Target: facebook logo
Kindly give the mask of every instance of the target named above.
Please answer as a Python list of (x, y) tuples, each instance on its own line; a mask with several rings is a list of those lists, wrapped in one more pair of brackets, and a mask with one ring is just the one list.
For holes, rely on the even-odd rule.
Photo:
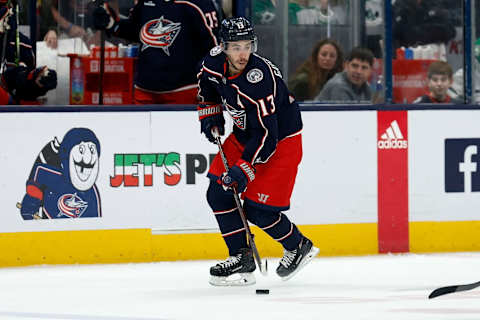
[(467, 193), (480, 191), (480, 166), (478, 165), (480, 162), (480, 139), (445, 139), (445, 192), (463, 192)]

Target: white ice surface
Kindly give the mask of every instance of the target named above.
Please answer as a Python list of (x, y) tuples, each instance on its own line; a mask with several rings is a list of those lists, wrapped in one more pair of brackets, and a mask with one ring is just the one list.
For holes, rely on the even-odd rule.
[[(453, 320), (480, 319), (480, 289), (446, 295), (432, 300), (427, 299), (428, 294), (437, 287), (454, 284), (472, 283), (480, 280), (480, 253), (456, 253), (451, 254), (417, 255), (413, 254), (333, 258), (318, 258), (289, 281), (283, 282), (274, 274), (278, 259), (269, 259), (269, 274), (266, 278), (256, 272), (257, 284), (247, 287), (214, 288), (208, 284), (208, 269), (215, 261), (168, 262), (136, 264), (55, 266), (42, 266), (0, 269), (0, 319), (93, 319), (97, 320), (196, 319), (248, 320), (255, 319), (274, 319), (377, 320), (431, 320)], [(255, 289), (270, 289), (270, 295), (255, 295)]]

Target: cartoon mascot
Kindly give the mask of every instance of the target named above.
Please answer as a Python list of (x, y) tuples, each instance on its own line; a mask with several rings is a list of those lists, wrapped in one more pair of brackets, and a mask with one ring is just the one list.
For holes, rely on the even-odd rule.
[(41, 219), (101, 217), (101, 205), (99, 192), (95, 184), (99, 171), (100, 144), (96, 136), (89, 128), (73, 128), (65, 134), (63, 140), (60, 144), (56, 137), (41, 150), (34, 164), (26, 185), (26, 193), (21, 203), (17, 204), (24, 220)]

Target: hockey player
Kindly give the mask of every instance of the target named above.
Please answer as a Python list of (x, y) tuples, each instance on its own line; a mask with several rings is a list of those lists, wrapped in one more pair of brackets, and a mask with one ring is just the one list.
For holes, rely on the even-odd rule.
[(223, 136), (225, 121), (223, 115), (224, 107), (233, 119), (233, 132), (224, 141), (223, 146), (230, 168), (225, 172), (220, 155), (215, 156), (208, 173), (210, 182), (207, 192), (207, 200), (214, 214), (229, 251), (230, 257), (210, 269), (210, 283), (214, 285), (239, 285), (255, 283), (254, 274), (255, 266), (251, 248), (247, 246), (246, 233), (232, 194), (233, 185), (243, 195), (246, 218), (262, 229), (284, 247), (284, 254), (275, 272), (285, 281), (290, 278), (313, 258), (319, 251), (282, 212), (290, 208), (290, 199), (302, 153), (302, 122), (298, 104), (289, 93), (278, 68), (268, 60), (256, 54), (257, 38), (249, 21), (243, 17), (223, 19), (220, 32), (221, 45), (213, 48), (203, 61), (199, 76), (199, 97), (201, 101), (198, 107), (201, 129), (211, 143), (215, 141), (212, 130), (216, 128)]
[(29, 39), (20, 32), (17, 37), (15, 17), (12, 8), (13, 5), (11, 1), (0, 1), (0, 53), (1, 51), (0, 63), (2, 72), (0, 86), (0, 104), (4, 105), (11, 104), (38, 104), (37, 98), (45, 95), (50, 90), (56, 88), (57, 84), (57, 78), (55, 70), (48, 69), (46, 66), (35, 68), (35, 59)]
[(169, 1), (165, 0), (140, 0), (132, 9), (128, 19), (119, 19), (107, 4), (94, 10), (94, 24), (97, 29), (106, 29), (107, 34), (141, 43), (138, 60), (134, 94), (135, 104), (197, 104), (198, 100), (196, 96), (198, 88), (195, 71), (199, 62), (217, 42), (215, 33), (218, 28), (218, 14), (212, 0)]

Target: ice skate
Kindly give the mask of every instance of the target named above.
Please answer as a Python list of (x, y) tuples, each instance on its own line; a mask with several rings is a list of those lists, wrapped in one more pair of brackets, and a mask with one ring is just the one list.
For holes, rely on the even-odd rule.
[(292, 251), (284, 250), (284, 255), (280, 261), (279, 265), (276, 270), (277, 274), (285, 281), (291, 278), (314, 258), (318, 254), (319, 250), (318, 248), (314, 247), (311, 241), (304, 236), (298, 247)]
[(251, 248), (241, 248), (236, 255), (228, 257), (225, 261), (221, 262), (210, 268), (210, 277), (209, 284), (216, 286), (239, 286), (252, 285), (256, 283), (255, 277), (253, 273), (256, 268)]

